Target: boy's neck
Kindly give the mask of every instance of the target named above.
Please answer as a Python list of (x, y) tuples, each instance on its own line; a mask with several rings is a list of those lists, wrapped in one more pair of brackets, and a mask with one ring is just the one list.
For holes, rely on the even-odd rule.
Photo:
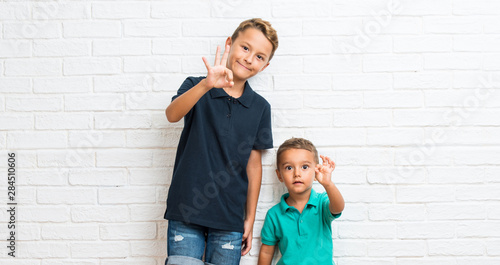
[(237, 98), (241, 97), (244, 91), (245, 85), (246, 80), (241, 81), (237, 80), (234, 80), (234, 84), (233, 87), (229, 88), (223, 88), (226, 93), (231, 96), (235, 98)]
[(309, 200), (311, 194), (311, 190), (308, 190), (310, 191), (300, 194), (293, 194), (289, 193), (289, 197), (285, 200), (286, 202), (289, 206), (294, 206), (292, 207), (296, 208), (301, 214), (306, 205)]

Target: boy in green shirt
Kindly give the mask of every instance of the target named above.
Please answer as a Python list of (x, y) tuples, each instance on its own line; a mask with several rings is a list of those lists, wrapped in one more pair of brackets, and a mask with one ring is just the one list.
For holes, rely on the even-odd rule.
[[(288, 188), (288, 193), (283, 195), (280, 202), (268, 211), (261, 234), (262, 240), (262, 246), (260, 251), (258, 265), (271, 265), (276, 243), (282, 255), (277, 265), (296, 264), (306, 265), (310, 264), (333, 265), (333, 250), (331, 222), (340, 216), (344, 208), (344, 200), (341, 194), (331, 179), (331, 175), (335, 167), (335, 163), (329, 157), (321, 156), (323, 163), (319, 164), (318, 154), (316, 148), (310, 141), (300, 138), (291, 138), (283, 143), (279, 148), (277, 154), (277, 177)], [(315, 179), (325, 188), (326, 193), (317, 193), (311, 188)]]

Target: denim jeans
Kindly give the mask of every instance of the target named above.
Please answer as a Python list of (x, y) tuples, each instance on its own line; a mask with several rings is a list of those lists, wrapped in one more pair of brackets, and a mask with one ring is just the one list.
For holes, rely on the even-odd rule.
[[(168, 220), (168, 247), (167, 245), (168, 256), (165, 264), (198, 265), (210, 264), (217, 265), (236, 265), (240, 263), (241, 255), (242, 233), (238, 232), (232, 232), (205, 227), (173, 220)], [(205, 262), (201, 261), (205, 255)]]

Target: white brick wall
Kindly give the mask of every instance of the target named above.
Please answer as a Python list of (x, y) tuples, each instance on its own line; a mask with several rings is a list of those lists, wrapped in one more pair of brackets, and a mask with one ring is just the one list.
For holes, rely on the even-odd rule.
[[(341, 218), (333, 224), (334, 254), (337, 265), (433, 265), (500, 265), (500, 103), (500, 2), (492, 0), (400, 0), (230, 1), (226, 0), (152, 1), (27, 1), (5, 0), (0, 2), (0, 139), (1, 209), (7, 208), (6, 166), (7, 152), (16, 152), (18, 161), (17, 258), (9, 258), (5, 247), (0, 248), (0, 263), (18, 265), (162, 265), (166, 254), (166, 221), (162, 220), (177, 144), (183, 123), (168, 124), (163, 111), (186, 76), (205, 74), (201, 56), (212, 58), (215, 50), (242, 20), (252, 17), (269, 19), (278, 31), (280, 46), (269, 68), (250, 82), (272, 104), (275, 147), (291, 136), (307, 137), (317, 145), (320, 153), (331, 156), (337, 163), (334, 178), (346, 200), (346, 208)], [(254, 232), (254, 248), (241, 264), (256, 264), (260, 242), (259, 235), (267, 209), (279, 201), (283, 188), (274, 175), (274, 150), (264, 154), (264, 176)], [(8, 213), (0, 211), (0, 237), (6, 240)]]

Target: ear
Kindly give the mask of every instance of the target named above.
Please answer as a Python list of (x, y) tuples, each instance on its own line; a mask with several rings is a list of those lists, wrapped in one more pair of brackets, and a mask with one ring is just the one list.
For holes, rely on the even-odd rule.
[(226, 40), (225, 44), (227, 47), (227, 45), (231, 46), (232, 45), (232, 41), (231, 37), (228, 37)]
[(280, 182), (283, 182), (284, 181), (278, 169), (276, 169), (276, 173), (278, 178)]
[(266, 68), (268, 67), (270, 63), (268, 62), (263, 68), (258, 71), (261, 72)]

